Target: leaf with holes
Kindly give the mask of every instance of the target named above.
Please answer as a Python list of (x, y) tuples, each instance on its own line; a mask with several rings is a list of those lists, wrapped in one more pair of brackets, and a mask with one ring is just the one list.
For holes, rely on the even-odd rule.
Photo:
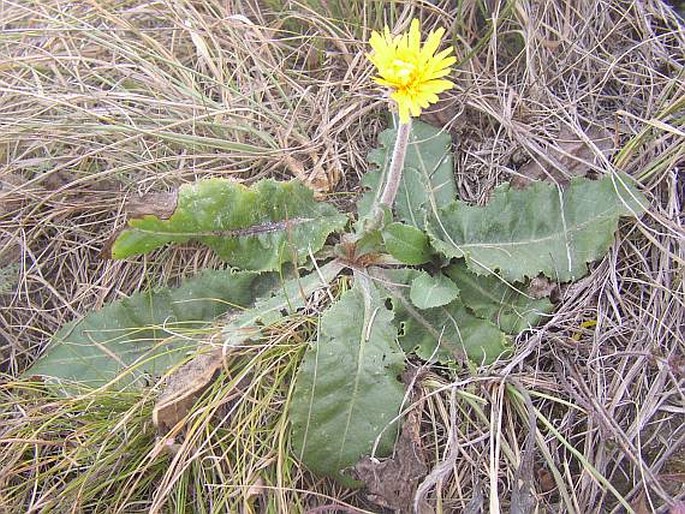
[(373, 273), (392, 302), (397, 326), (401, 327), (399, 341), (405, 352), (413, 352), (422, 359), (428, 361), (446, 363), (463, 361), (466, 357), (479, 364), (487, 364), (509, 353), (510, 348), (505, 334), (491, 322), (473, 315), (458, 298), (445, 305), (424, 310), (416, 308), (410, 298), (412, 285), (421, 275), (420, 271), (409, 269), (387, 270), (375, 269)]
[(363, 455), (370, 455), (378, 438), (377, 456), (385, 456), (391, 451), (397, 430), (394, 418), (398, 415), (404, 395), (404, 385), (397, 379), (404, 369), (404, 356), (396, 341), (397, 334), (393, 321), (393, 313), (387, 309), (374, 284), (365, 276), (357, 273), (353, 288), (345, 293), (321, 318), (318, 340), (307, 350), (297, 376), (290, 412), (293, 446), (296, 454), (315, 473), (334, 476), (348, 484), (352, 481), (341, 472), (356, 463)]
[(509, 283), (497, 275), (479, 276), (469, 271), (463, 260), (448, 267), (445, 272), (459, 288), (461, 300), (476, 316), (491, 321), (507, 334), (517, 334), (538, 324), (546, 314), (550, 313), (554, 307), (549, 298), (535, 298), (526, 293), (527, 287), (524, 283)]
[(181, 243), (196, 240), (210, 247), (226, 262), (243, 269), (256, 270), (277, 270), (286, 262), (302, 263), (311, 253), (320, 250), (329, 234), (344, 227), (348, 218), (330, 205), (314, 201), (313, 192), (297, 181), (283, 183), (264, 179), (250, 188), (225, 179), (209, 179), (180, 187), (175, 208), (165, 216), (138, 212), (136, 217), (128, 221), (128, 225), (103, 253), (116, 259), (149, 252), (170, 242)]

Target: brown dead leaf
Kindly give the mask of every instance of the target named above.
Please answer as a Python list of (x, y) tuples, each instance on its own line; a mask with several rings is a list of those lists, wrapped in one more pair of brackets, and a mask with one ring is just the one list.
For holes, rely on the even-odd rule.
[(358, 478), (366, 484), (369, 492), (369, 499), (380, 506), (386, 508), (394, 509), (402, 513), (411, 513), (413, 501), (417, 486), (427, 473), (427, 469), (421, 448), (416, 418), (410, 415), (403, 426), (401, 435), (395, 447), (395, 456), (380, 462), (365, 456), (355, 467)]
[(162, 432), (166, 432), (173, 427), (185, 417), (197, 399), (211, 382), (216, 372), (223, 365), (223, 357), (221, 348), (207, 353), (200, 354), (179, 368), (168, 377), (166, 386), (153, 409), (152, 417), (154, 425)]
[[(564, 186), (574, 177), (584, 177), (592, 174), (592, 166), (597, 164), (600, 157), (597, 152), (606, 155), (614, 149), (613, 139), (606, 129), (593, 125), (585, 131), (586, 140), (574, 132), (566, 126), (562, 127), (558, 136), (547, 148), (547, 155), (535, 157), (519, 168), (517, 176), (512, 179), (512, 186), (518, 188), (523, 188), (533, 181), (542, 180), (554, 181)], [(590, 141), (590, 145), (585, 141)]]
[(545, 468), (539, 466), (536, 471), (538, 481), (541, 491), (546, 493), (551, 491), (556, 488), (556, 483), (552, 473)]
[(76, 177), (71, 173), (65, 170), (58, 170), (45, 173), (39, 182), (44, 189), (50, 191), (54, 191), (62, 189), (66, 187), (74, 181)]
[[(674, 354), (670, 356), (667, 360), (667, 362), (671, 371), (679, 380), (685, 378), (685, 355)], [(685, 463), (685, 458), (683, 460)]]
[(527, 293), (535, 299), (539, 299), (550, 296), (555, 289), (557, 288), (557, 284), (551, 281), (543, 276), (539, 276), (541, 277), (536, 277), (531, 280), (528, 286)]
[[(129, 218), (141, 218), (147, 215), (153, 215), (163, 220), (168, 220), (174, 213), (176, 209), (178, 201), (178, 191), (172, 191), (170, 192), (157, 192), (149, 193), (139, 197), (130, 199), (126, 202), (125, 211)], [(111, 251), (112, 246), (119, 236), (126, 227), (121, 227), (109, 236), (103, 245), (99, 255), (102, 259), (112, 259)]]
[(284, 164), (293, 176), (302, 182), (319, 195), (332, 191), (340, 179), (340, 174), (334, 169), (328, 172), (320, 162), (317, 152), (309, 151), (309, 159), (313, 164), (306, 165), (303, 161), (291, 155), (287, 155), (282, 158)]
[(308, 180), (308, 176), (306, 172), (304, 163), (299, 159), (291, 155), (285, 155), (282, 159), (284, 164), (292, 174), (294, 177), (303, 182), (305, 182)]
[[(330, 144), (325, 145), (321, 154), (322, 147), (316, 145), (306, 136), (295, 130), (279, 133), (279, 138), (284, 146), (289, 146), (293, 138), (302, 149), (292, 153), (284, 153), (281, 161), (292, 175), (315, 192), (315, 196), (319, 197), (328, 192), (332, 191), (341, 178), (341, 170), (339, 166), (333, 165), (324, 165), (329, 155), (335, 155), (335, 151)], [(326, 131), (324, 127), (322, 136), (327, 142)]]
[(111, 251), (114, 243), (124, 229), (123, 226), (122, 228), (115, 230), (105, 241), (98, 255), (102, 259), (111, 259), (112, 255)]
[(396, 444), (394, 456), (382, 461), (375, 460), (368, 457), (361, 460), (355, 467), (357, 477), (365, 483), (369, 492), (369, 499), (382, 507), (392, 509), (400, 513), (413, 513), (413, 502), (417, 487), (428, 471), (426, 464), (420, 435), (421, 409), (418, 405), (408, 415), (403, 425), (399, 439)]
[[(643, 490), (631, 503), (631, 506), (635, 513), (636, 514), (650, 514), (654, 512), (647, 500), (647, 497)], [(685, 514), (685, 502), (678, 502), (673, 504), (668, 511), (668, 514)]]
[(163, 220), (168, 220), (174, 213), (176, 209), (178, 200), (178, 191), (172, 191), (170, 192), (157, 192), (149, 193), (139, 197), (130, 199), (127, 203), (125, 209), (129, 218), (139, 218), (148, 215), (153, 215)]
[(267, 488), (265, 481), (262, 477), (258, 477), (248, 489), (245, 495), (246, 497), (251, 499), (258, 496), (263, 494), (265, 489)]

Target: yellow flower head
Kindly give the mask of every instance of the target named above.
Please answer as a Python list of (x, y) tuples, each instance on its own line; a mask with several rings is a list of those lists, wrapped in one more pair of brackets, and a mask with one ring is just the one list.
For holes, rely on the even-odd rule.
[(386, 25), (383, 36), (374, 30), (369, 41), (373, 51), (368, 57), (378, 70), (378, 76), (373, 79), (378, 84), (392, 89), (390, 96), (397, 104), (401, 123), (407, 123), (411, 116), (417, 117), (421, 114), (421, 110), (438, 101), (438, 94), (455, 86), (450, 80), (441, 79), (451, 72), (450, 66), (456, 62), (456, 57), (449, 55), (454, 51), (452, 47), (435, 54), (445, 30), (441, 28), (430, 33), (422, 48), (420, 38), (420, 24), (418, 18), (411, 21), (409, 33), (396, 36), (392, 36), (389, 29)]

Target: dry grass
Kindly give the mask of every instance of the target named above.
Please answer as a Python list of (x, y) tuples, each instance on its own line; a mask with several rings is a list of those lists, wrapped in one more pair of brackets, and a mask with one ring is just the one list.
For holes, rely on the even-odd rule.
[[(251, 390), (233, 407), (234, 425), (214, 427), (217, 406), (235, 385), (229, 377), (206, 394), (195, 424), (180, 451), (166, 458), (147, 421), (155, 390), (121, 399), (108, 394), (66, 402), (15, 379), (40, 353), (56, 328), (92, 309), (152, 284), (173, 282), (219, 262), (207, 251), (194, 247), (166, 249), (126, 263), (99, 260), (98, 253), (112, 229), (123, 223), (122, 206), (126, 199), (144, 192), (166, 190), (201, 177), (227, 176), (246, 181), (297, 176), (332, 190), (330, 200), (346, 204), (366, 169), (365, 154), (386, 122), (364, 55), (367, 34), (386, 20), (401, 28), (419, 14), (426, 24), (450, 27), (461, 63), (455, 91), (429, 119), (446, 125), (454, 137), (460, 194), (469, 201), (484, 202), (493, 185), (525, 175), (533, 159), (552, 180), (562, 180), (580, 161), (595, 174), (623, 170), (638, 179), (652, 206), (640, 222), (626, 221), (611, 253), (584, 280), (563, 289), (557, 311), (545, 325), (518, 338), (516, 356), (491, 368), (455, 375), (430, 372), (421, 380), (424, 446), (433, 469), (418, 493), (439, 512), (622, 512), (663, 512), (685, 496), (685, 366), (683, 258), (683, 156), (685, 35), (682, 22), (662, 2), (580, 1), (447, 1), (386, 4), (373, 2), (137, 1), (0, 0), (0, 186), (0, 367), (6, 379), (0, 403), (0, 512), (73, 511), (103, 512), (184, 511), (296, 512), (323, 505), (369, 505), (361, 495), (309, 477), (288, 454), (284, 396), (273, 383), (287, 383), (301, 345), (291, 339), (292, 351), (275, 351), (278, 335), (250, 356)], [(585, 143), (580, 154), (562, 140), (571, 138)]]

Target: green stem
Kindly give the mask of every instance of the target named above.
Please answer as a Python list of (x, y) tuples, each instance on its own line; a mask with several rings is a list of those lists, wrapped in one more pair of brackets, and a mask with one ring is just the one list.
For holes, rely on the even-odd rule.
[(401, 178), (411, 130), (411, 117), (408, 123), (399, 123), (395, 145), (393, 150), (391, 162), (379, 202), (380, 207), (385, 206), (392, 208), (398, 191)]

